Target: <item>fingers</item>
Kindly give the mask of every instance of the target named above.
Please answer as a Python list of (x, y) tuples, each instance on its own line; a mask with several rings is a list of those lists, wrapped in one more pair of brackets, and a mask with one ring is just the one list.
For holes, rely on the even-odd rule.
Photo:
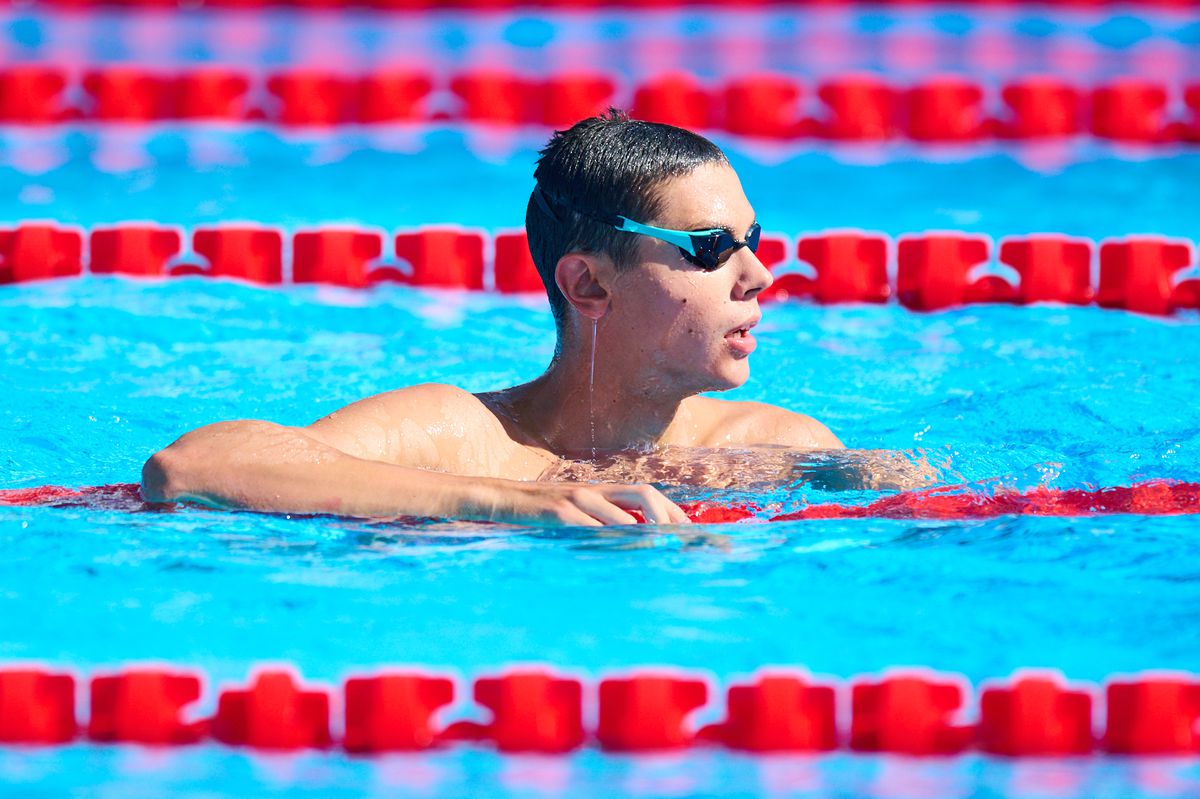
[(679, 506), (672, 502), (669, 502), (669, 511), (671, 518), (671, 522), (675, 524), (688, 524), (692, 523), (691, 519), (687, 515)]
[(571, 502), (564, 502), (562, 506), (555, 510), (553, 520), (563, 526), (601, 526), (603, 523)]
[(686, 524), (691, 522), (679, 507), (664, 496), (656, 489), (648, 485), (605, 485), (596, 487), (611, 501), (622, 507), (635, 509), (641, 512), (648, 523), (659, 524)]
[(635, 518), (612, 502), (602, 493), (590, 488), (582, 488), (573, 493), (572, 498), (577, 508), (588, 515), (599, 524), (626, 525), (637, 523)]

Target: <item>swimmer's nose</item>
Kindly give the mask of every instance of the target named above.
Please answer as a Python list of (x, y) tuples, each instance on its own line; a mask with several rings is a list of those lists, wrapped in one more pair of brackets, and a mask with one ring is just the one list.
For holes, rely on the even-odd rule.
[(749, 248), (743, 248), (733, 256), (738, 259), (740, 272), (739, 277), (735, 290), (738, 299), (747, 300), (753, 298), (774, 283), (773, 274)]

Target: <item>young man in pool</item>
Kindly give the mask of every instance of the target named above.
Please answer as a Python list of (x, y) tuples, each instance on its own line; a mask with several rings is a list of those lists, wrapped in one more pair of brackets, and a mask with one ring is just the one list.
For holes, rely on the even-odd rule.
[(766, 404), (720, 400), (697, 395), (738, 387), (747, 381), (761, 294), (773, 278), (755, 254), (760, 234), (754, 211), (725, 155), (709, 140), (680, 128), (638, 121), (612, 111), (555, 134), (541, 153), (526, 217), (530, 248), (550, 301), (559, 336), (555, 355), (545, 374), (524, 385), (476, 396), (450, 385), (430, 384), (398, 389), (354, 403), (305, 427), (288, 427), (261, 421), (226, 421), (192, 431), (151, 458), (143, 469), (143, 492), (150, 501), (186, 500), (265, 511), (338, 514), (371, 517), (409, 515), (575, 525), (628, 524), (634, 510), (655, 524), (687, 522), (681, 509), (650, 485), (554, 481), (564, 459), (669, 447), (736, 448), (765, 444), (806, 449), (842, 448), (827, 427), (804, 415)]

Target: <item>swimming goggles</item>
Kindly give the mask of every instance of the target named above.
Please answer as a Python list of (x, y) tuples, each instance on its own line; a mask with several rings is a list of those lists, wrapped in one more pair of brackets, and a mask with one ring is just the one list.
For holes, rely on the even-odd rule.
[(706, 271), (714, 271), (724, 264), (736, 251), (744, 247), (755, 253), (760, 242), (761, 228), (757, 222), (753, 223), (742, 240), (737, 240), (729, 230), (719, 228), (696, 231), (684, 231), (662, 228), (640, 223), (623, 216), (596, 214), (576, 208), (536, 186), (533, 192), (534, 198), (541, 209), (554, 219), (561, 222), (558, 216), (550, 207), (548, 200), (575, 212), (621, 231), (645, 235), (676, 246), (684, 259)]

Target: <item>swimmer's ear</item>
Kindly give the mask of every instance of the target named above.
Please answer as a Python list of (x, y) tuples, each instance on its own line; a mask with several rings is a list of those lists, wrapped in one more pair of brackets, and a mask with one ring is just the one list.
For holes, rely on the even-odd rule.
[(611, 294), (606, 286), (611, 269), (606, 267), (604, 260), (586, 253), (568, 253), (557, 262), (555, 273), (556, 282), (565, 299), (582, 315), (591, 319), (600, 319), (607, 313), (611, 300)]

